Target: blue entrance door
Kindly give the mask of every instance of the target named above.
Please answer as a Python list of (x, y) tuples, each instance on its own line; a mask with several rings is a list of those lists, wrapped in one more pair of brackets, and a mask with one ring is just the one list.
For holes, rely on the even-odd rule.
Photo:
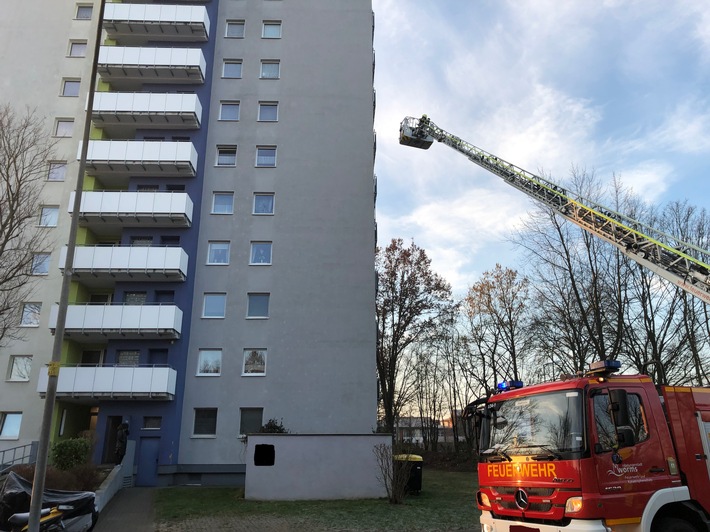
[(157, 476), (160, 438), (140, 438), (140, 446), (138, 452), (138, 465), (136, 479), (136, 486), (157, 486)]

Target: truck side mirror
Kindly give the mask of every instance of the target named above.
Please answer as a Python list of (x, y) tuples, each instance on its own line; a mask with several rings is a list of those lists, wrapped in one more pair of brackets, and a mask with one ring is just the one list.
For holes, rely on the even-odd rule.
[(620, 388), (609, 389), (609, 407), (614, 423), (618, 430), (621, 427), (627, 427), (631, 425), (629, 413), (627, 391)]

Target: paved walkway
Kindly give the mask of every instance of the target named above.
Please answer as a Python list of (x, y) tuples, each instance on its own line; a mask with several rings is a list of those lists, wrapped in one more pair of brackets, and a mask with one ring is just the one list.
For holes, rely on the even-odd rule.
[(97, 524), (93, 532), (154, 532), (154, 490), (150, 488), (134, 488), (122, 489), (112, 498), (101, 513)]

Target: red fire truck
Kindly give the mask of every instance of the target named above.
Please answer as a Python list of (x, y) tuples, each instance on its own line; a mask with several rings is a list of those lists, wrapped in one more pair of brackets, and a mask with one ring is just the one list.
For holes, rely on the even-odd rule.
[(567, 376), (556, 382), (524, 387), (521, 382), (512, 381), (499, 385), (499, 392), (479, 404), (471, 404), (467, 414), (476, 418), (481, 430), (481, 460), (478, 467), (479, 487), (477, 498), (483, 532), (631, 532), (690, 532), (710, 530), (710, 389), (666, 386), (657, 389), (649, 377), (641, 375), (613, 375), (620, 367), (618, 360), (595, 363), (584, 375)]
[[(566, 377), (556, 382), (526, 387), (516, 380), (501, 385), (498, 393), (470, 404), (465, 414), (475, 419), (481, 432), (478, 502), (482, 532), (710, 532), (710, 388), (655, 386), (648, 376), (615, 374), (621, 366), (616, 360), (593, 364), (587, 373)], [(630, 258), (710, 305), (710, 252), (584, 198), (481, 149), (439, 128), (425, 115), (420, 118), (405, 117), (400, 127), (400, 144), (427, 150), (435, 140), (448, 146), (578, 226), (608, 242)]]

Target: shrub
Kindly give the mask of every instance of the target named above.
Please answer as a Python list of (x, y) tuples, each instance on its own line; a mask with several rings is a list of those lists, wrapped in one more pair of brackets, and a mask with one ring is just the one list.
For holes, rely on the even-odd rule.
[(267, 421), (258, 431), (260, 433), (289, 433), (289, 430), (284, 427), (282, 420), (278, 421), (272, 418)]
[(83, 438), (74, 438), (55, 442), (52, 446), (50, 453), (52, 464), (57, 468), (65, 471), (88, 463), (91, 450), (91, 442)]

